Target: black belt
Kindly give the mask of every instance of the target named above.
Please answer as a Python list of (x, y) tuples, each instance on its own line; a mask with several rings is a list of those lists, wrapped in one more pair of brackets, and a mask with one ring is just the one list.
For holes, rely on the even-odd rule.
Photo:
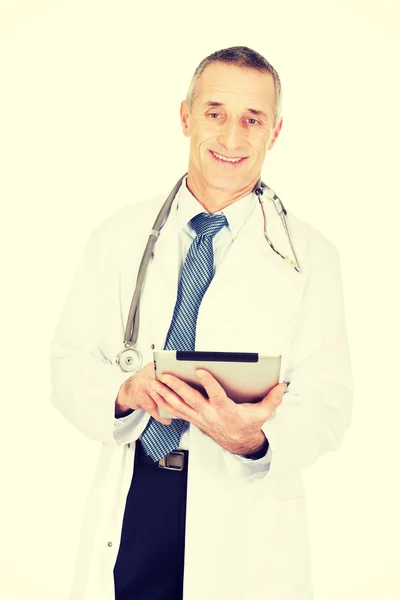
[(188, 466), (189, 450), (175, 450), (169, 453), (165, 456), (156, 461), (146, 454), (139, 439), (136, 444), (135, 460), (139, 460), (141, 464), (145, 464), (156, 469), (159, 469), (182, 472), (187, 470)]

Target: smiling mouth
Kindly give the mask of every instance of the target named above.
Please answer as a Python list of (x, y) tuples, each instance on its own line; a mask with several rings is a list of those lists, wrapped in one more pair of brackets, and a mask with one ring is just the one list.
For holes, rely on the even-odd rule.
[(214, 159), (221, 163), (232, 165), (237, 165), (243, 163), (246, 159), (248, 157), (229, 157), (222, 155), (210, 150), (211, 155), (215, 158)]

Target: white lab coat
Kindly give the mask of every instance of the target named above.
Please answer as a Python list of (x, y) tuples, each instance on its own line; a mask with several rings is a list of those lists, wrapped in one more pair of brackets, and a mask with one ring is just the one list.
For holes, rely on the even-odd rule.
[[(257, 472), (253, 463), (245, 462), (218, 446), (214, 441), (192, 426), (190, 435), (184, 589), (184, 600), (311, 600), (312, 594), (305, 496), (301, 470), (315, 462), (324, 452), (337, 449), (350, 422), (352, 392), (350, 366), (343, 311), (339, 258), (332, 244), (307, 224), (289, 214), (289, 225), (302, 270), (299, 274), (272, 251), (263, 236), (262, 213), (257, 205), (221, 264), (203, 300), (198, 317), (196, 349), (257, 352), (283, 355), (282, 380), (290, 383), (275, 417), (262, 427), (269, 441), (272, 457), (269, 470)], [(71, 600), (114, 600), (113, 569), (118, 552), (124, 508), (133, 470), (135, 443), (150, 418), (143, 410), (115, 436), (114, 404), (120, 385), (130, 375), (119, 372), (114, 360), (120, 349), (138, 267), (151, 226), (164, 198), (158, 198), (124, 209), (102, 224), (89, 240), (52, 345), (52, 399), (63, 415), (88, 437), (102, 442), (100, 456), (84, 519)], [(174, 207), (157, 243), (142, 297), (139, 342), (146, 364), (152, 360), (152, 345), (162, 350), (176, 298), (179, 258), (179, 241)], [(271, 201), (266, 203), (269, 236), (280, 252), (290, 254), (287, 238)]]

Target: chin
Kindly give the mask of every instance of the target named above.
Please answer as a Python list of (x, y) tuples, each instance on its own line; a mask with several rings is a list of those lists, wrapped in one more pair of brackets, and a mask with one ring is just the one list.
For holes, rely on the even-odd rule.
[(216, 189), (223, 191), (223, 190), (230, 191), (240, 189), (243, 187), (243, 178), (238, 176), (234, 177), (220, 176), (211, 175), (206, 178), (210, 186)]

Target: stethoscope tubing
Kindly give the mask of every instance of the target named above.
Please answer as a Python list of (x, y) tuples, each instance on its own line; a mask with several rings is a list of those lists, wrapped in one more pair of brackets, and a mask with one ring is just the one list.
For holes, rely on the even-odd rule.
[(174, 198), (187, 174), (186, 172), (176, 184), (167, 198), (158, 214), (154, 223), (139, 267), (134, 294), (132, 300), (128, 316), (124, 337), (124, 342), (125, 346), (130, 345), (135, 346), (138, 338), (140, 303), (146, 273), (155, 245), (161, 230), (167, 220)]
[[(260, 205), (262, 209), (264, 220), (264, 236), (273, 251), (280, 256), (285, 261), (292, 265), (297, 272), (301, 272), (300, 264), (296, 253), (294, 247), (289, 230), (286, 215), (287, 217), (287, 212), (282, 202), (275, 192), (265, 184), (260, 179), (257, 184), (254, 190), (259, 200)], [(290, 245), (291, 251), (295, 261), (289, 259), (283, 255), (277, 250), (268, 236), (266, 224), (266, 217), (264, 209), (262, 196), (265, 191), (274, 203), (274, 206), (280, 218)]]

